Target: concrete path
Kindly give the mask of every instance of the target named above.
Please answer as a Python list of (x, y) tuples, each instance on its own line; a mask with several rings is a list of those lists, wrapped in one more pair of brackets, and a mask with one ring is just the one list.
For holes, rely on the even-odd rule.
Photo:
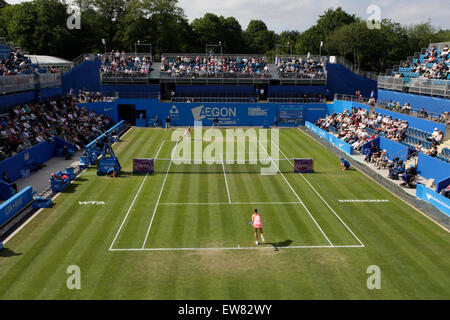
[(37, 192), (38, 196), (44, 193), (50, 188), (50, 174), (59, 171), (59, 170), (64, 171), (64, 169), (71, 167), (76, 167), (75, 172), (76, 172), (80, 163), (80, 158), (82, 154), (82, 151), (78, 151), (71, 160), (66, 160), (63, 158), (55, 157), (46, 162), (44, 167), (32, 173), (26, 178), (22, 178), (14, 182), (17, 184), (18, 190), (22, 190), (24, 188), (28, 186), (32, 186), (33, 190)]

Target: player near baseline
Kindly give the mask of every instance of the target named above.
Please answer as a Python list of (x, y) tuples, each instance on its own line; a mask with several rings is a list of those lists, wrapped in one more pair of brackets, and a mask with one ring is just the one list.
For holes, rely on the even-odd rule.
[(254, 242), (258, 245), (260, 244), (258, 240), (258, 230), (260, 231), (261, 237), (262, 242), (265, 242), (263, 234), (263, 230), (262, 225), (261, 215), (259, 214), (257, 209), (254, 209), (252, 217), (252, 224), (254, 229), (255, 239), (256, 241)]
[(181, 141), (186, 137), (188, 137), (189, 138), (191, 134), (191, 126), (189, 126), (186, 130), (183, 136), (181, 136), (179, 141)]

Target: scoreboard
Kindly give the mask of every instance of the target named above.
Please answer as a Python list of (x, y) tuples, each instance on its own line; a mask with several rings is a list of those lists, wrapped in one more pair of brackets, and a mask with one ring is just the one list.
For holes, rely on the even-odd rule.
[(304, 124), (304, 111), (303, 106), (290, 105), (288, 106), (280, 106), (279, 109), (279, 123), (282, 124), (291, 124), (300, 125)]

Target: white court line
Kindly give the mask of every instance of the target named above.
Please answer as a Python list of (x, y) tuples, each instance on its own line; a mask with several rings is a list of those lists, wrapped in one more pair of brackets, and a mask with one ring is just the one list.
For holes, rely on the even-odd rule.
[(321, 249), (352, 248), (362, 248), (365, 246), (357, 245), (328, 245), (294, 246), (278, 246), (270, 245), (272, 246), (249, 247), (242, 247), (238, 245), (237, 247), (231, 247), (199, 248), (137, 248), (115, 249), (110, 249), (110, 251), (123, 252), (146, 251), (216, 251), (239, 250), (261, 250), (274, 249), (274, 247), (277, 249)]
[(300, 202), (234, 202), (230, 203), (224, 202), (219, 202), (215, 203), (160, 203), (159, 206), (175, 206), (194, 205), (192, 206), (203, 205), (207, 206), (210, 205), (280, 205), (289, 204), (293, 204), (297, 205), (302, 203)]
[(324, 236), (331, 246), (333, 246), (332, 242), (329, 239), (324, 232), (320, 226), (314, 218), (310, 212), (297, 193), (293, 188), (287, 179), (281, 171), (278, 166), (273, 160), (270, 156), (265, 148), (262, 144), (263, 143), (259, 142), (260, 145), (264, 150), (269, 158), (272, 162), (277, 168), (281, 175), (289, 186), (301, 204), (307, 212), (316, 225)]
[[(147, 231), (146, 236), (143, 243), (142, 248), (144, 248), (148, 238), (152, 224), (154, 220), (155, 215), (159, 204), (160, 199), (162, 195), (164, 188), (169, 172), (171, 166), (173, 162), (174, 161), (171, 160), (168, 167), (162, 186), (156, 203), (151, 220)], [(177, 141), (174, 148), (173, 149), (171, 156), (172, 160), (177, 147), (178, 143), (178, 141)]]
[(232, 203), (230, 194), (227, 180), (225, 168), (223, 159), (223, 155), (221, 155), (222, 163), (222, 165), (225, 181), (228, 197), (229, 203), (230, 204)]
[[(300, 175), (307, 183), (312, 189), (326, 205), (341, 222), (354, 237), (360, 244), (360, 245), (364, 246), (364, 244), (362, 242), (347, 225), (341, 218), (334, 210), (325, 200), (321, 195), (311, 184), (304, 176), (301, 172)], [(274, 145), (286, 159), (288, 159), (287, 158), (280, 148), (274, 144)], [(294, 167), (294, 166), (291, 162), (290, 164)]]
[[(110, 249), (111, 250), (114, 245), (115, 242), (122, 229), (133, 206), (145, 182), (148, 177), (148, 173), (147, 173), (144, 178), (132, 202), (120, 226), (111, 244)], [(165, 143), (165, 141), (162, 141), (162, 142), (155, 157), (156, 158), (158, 157), (160, 150), (161, 152), (162, 147)]]

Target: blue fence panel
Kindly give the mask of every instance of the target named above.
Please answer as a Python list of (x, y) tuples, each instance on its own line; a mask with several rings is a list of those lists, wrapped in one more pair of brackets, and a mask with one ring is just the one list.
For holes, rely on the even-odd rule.
[(377, 82), (373, 80), (354, 73), (349, 70), (344, 66), (339, 64), (326, 63), (327, 73), (327, 87), (330, 91), (330, 94), (333, 95), (336, 93), (341, 94), (354, 95), (357, 90), (360, 90), (362, 95), (369, 99), (371, 91), (377, 92)]
[(449, 176), (450, 172), (450, 164), (419, 152), (418, 163), (418, 174), (423, 177), (427, 179), (433, 178), (436, 182), (445, 179)]
[(31, 186), (29, 186), (24, 189), (16, 194), (12, 197), (0, 205), (0, 226), (2, 226), (10, 220), (24, 208), (33, 201), (33, 191)]
[(450, 199), (447, 198), (431, 190), (425, 186), (421, 184), (418, 184), (416, 188), (416, 196), (421, 199), (431, 204), (444, 213), (448, 216), (450, 216)]
[(17, 94), (0, 95), (0, 113), (2, 114), (8, 112), (10, 109), (12, 107), (28, 103), (34, 101), (35, 97), (35, 92), (33, 91), (30, 91)]
[(54, 156), (56, 152), (56, 142), (54, 141), (50, 142), (46, 141), (34, 146), (27, 150), (17, 154), (1, 162), (0, 163), (0, 173), (7, 172), (11, 180), (15, 181), (21, 178), (21, 171), (25, 168), (27, 163), (31, 161), (37, 162), (39, 164), (43, 164)]
[(444, 189), (448, 186), (450, 185), (450, 176), (446, 178), (441, 180), (436, 183), (436, 192), (439, 193), (440, 193), (440, 191)]
[(393, 160), (393, 159), (398, 157), (401, 160), (405, 161), (407, 158), (409, 154), (409, 148), (401, 144), (383, 137), (380, 137), (379, 144), (381, 150), (386, 150), (389, 160)]
[(353, 147), (350, 145), (331, 134), (325, 131), (308, 121), (306, 121), (305, 126), (310, 130), (314, 132), (324, 139), (328, 141), (333, 145), (339, 149), (345, 152), (350, 155), (354, 154), (353, 153)]

